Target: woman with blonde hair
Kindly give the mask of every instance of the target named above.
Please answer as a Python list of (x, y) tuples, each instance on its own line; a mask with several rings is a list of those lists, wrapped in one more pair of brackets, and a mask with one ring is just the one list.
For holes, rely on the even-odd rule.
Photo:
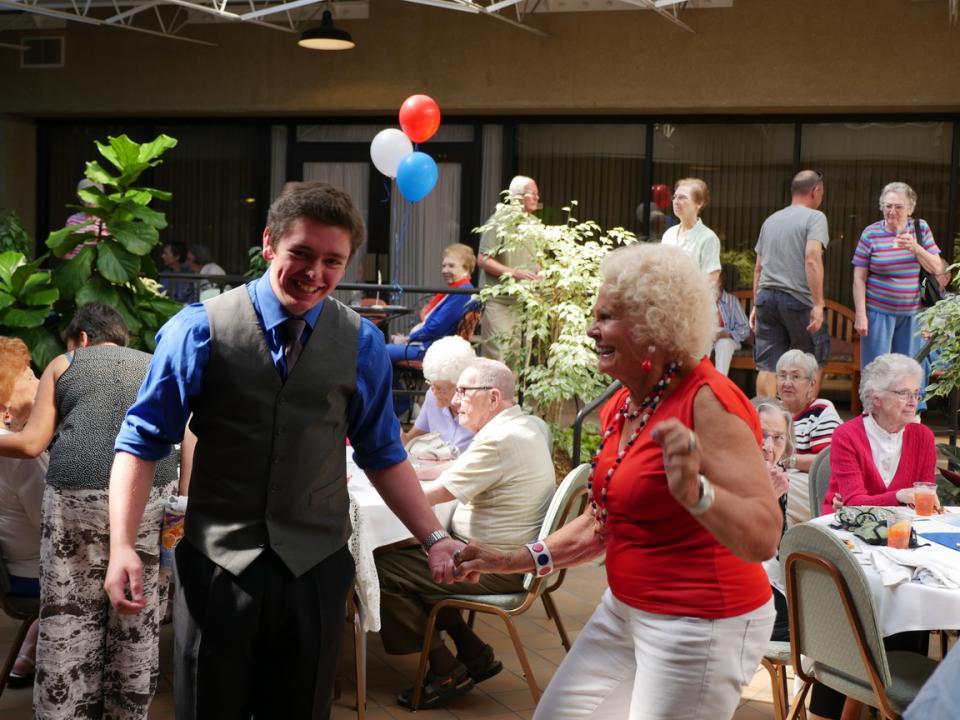
[[(461, 552), (461, 570), (468, 577), (477, 572), (549, 574), (553, 569), (581, 564), (605, 553), (609, 590), (552, 679), (533, 716), (540, 719), (695, 720), (730, 719), (737, 707), (743, 685), (751, 679), (772, 631), (774, 608), (767, 576), (759, 563), (775, 554), (783, 521), (760, 450), (762, 426), (749, 400), (705, 358), (714, 334), (716, 308), (711, 284), (691, 259), (678, 249), (657, 244), (636, 244), (609, 254), (601, 264), (602, 281), (588, 334), (596, 343), (599, 369), (624, 383), (602, 410), (603, 439), (594, 459), (589, 485), (592, 503), (583, 515), (543, 540), (507, 553), (472, 543)], [(678, 298), (684, 298), (684, 313), (676, 312)]]

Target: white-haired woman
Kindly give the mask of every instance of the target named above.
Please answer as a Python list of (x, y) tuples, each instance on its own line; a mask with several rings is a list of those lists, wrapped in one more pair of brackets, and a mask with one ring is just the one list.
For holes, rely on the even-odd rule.
[(913, 357), (921, 349), (922, 339), (918, 337), (915, 316), (921, 308), (920, 267), (935, 275), (943, 274), (945, 266), (929, 226), (923, 220), (911, 218), (918, 198), (916, 192), (905, 182), (893, 182), (886, 185), (880, 193), (879, 206), (884, 218), (868, 226), (863, 230), (852, 260), (854, 266), (853, 295), (855, 307), (855, 329), (860, 335), (862, 368), (884, 353), (899, 353)]
[[(785, 517), (786, 501), (789, 482), (786, 466), (794, 456), (792, 417), (788, 409), (777, 399), (766, 397), (757, 397), (752, 400), (760, 418), (762, 429), (762, 452), (774, 491)], [(786, 597), (774, 586), (773, 591), (776, 613), (776, 618), (770, 639), (776, 641), (789, 641), (789, 632)], [(777, 557), (764, 562), (769, 577), (781, 577)]]
[[(603, 441), (595, 457), (590, 481), (592, 508), (544, 541), (506, 553), (471, 544), (462, 552), (463, 571), (548, 573), (551, 568), (576, 565), (605, 553), (609, 589), (554, 676), (535, 713), (535, 719), (610, 718), (636, 720), (730, 718), (738, 705), (742, 685), (750, 680), (770, 635), (774, 614), (770, 585), (759, 562), (775, 554), (783, 521), (762, 456), (760, 419), (747, 398), (704, 357), (713, 339), (716, 309), (712, 288), (696, 264), (680, 250), (659, 244), (638, 244), (611, 253), (601, 264), (602, 282), (588, 335), (596, 341), (599, 369), (625, 384), (602, 410)], [(677, 298), (684, 298), (684, 313), (676, 313)]]
[(673, 198), (673, 210), (680, 222), (664, 231), (661, 242), (665, 245), (670, 245), (678, 247), (690, 256), (698, 265), (701, 271), (710, 276), (711, 283), (715, 283), (721, 270), (720, 255), (720, 242), (718, 236), (704, 224), (700, 216), (703, 209), (709, 202), (709, 189), (707, 183), (699, 178), (682, 178), (675, 183)]
[(835, 496), (845, 505), (887, 505), (910, 504), (913, 500), (912, 484), (917, 481), (935, 482), (936, 452), (934, 435), (929, 428), (913, 421), (920, 396), (922, 369), (914, 359), (900, 354), (890, 353), (879, 356), (864, 368), (859, 391), (865, 414), (841, 424), (834, 432), (830, 461), (831, 479), (822, 508), (824, 514), (833, 512)]
[(402, 433), (402, 440), (405, 446), (411, 439), (435, 431), (456, 455), (466, 450), (475, 433), (460, 424), (454, 403), (456, 383), (460, 375), (477, 357), (469, 342), (458, 336), (451, 336), (435, 341), (423, 356), (423, 374), (430, 387), (425, 396), (421, 411), (410, 431)]
[(819, 370), (817, 359), (811, 354), (793, 348), (781, 356), (776, 365), (777, 395), (792, 415), (793, 423), (793, 438), (796, 452), (786, 460), (790, 484), (787, 498), (786, 519), (788, 527), (810, 519), (809, 491), (809, 471), (816, 456), (830, 445), (834, 431), (842, 421), (833, 403), (826, 399), (817, 397)]

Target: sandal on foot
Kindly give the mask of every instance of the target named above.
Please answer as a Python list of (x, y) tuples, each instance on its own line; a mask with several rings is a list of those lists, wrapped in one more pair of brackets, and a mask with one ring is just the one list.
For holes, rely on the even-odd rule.
[(7, 687), (13, 689), (17, 689), (29, 687), (33, 685), (35, 677), (35, 664), (33, 660), (27, 656), (22, 654), (17, 656), (17, 660), (29, 664), (30, 668), (28, 672), (22, 674), (11, 671), (8, 677), (7, 683)]
[(503, 668), (502, 662), (495, 659), (493, 648), (487, 643), (480, 654), (470, 660), (462, 657), (458, 654), (457, 658), (466, 668), (469, 675), (475, 683), (479, 683), (488, 679), (498, 674)]
[(398, 696), (397, 701), (400, 706), (413, 710), (434, 708), (444, 704), (449, 700), (469, 692), (473, 687), (474, 683), (465, 666), (458, 663), (449, 675), (441, 676), (428, 670), (421, 692), (420, 700), (417, 707), (413, 707), (412, 703), (414, 692), (414, 687), (406, 689)]

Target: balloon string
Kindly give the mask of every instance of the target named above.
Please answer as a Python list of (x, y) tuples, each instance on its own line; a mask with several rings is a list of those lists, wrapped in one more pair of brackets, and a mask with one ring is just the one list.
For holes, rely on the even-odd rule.
[(396, 290), (391, 298), (391, 304), (398, 304), (403, 292), (398, 279), (400, 259), (409, 218), (410, 210), (412, 206), (411, 202), (404, 200), (404, 209), (400, 225), (397, 233), (395, 237), (395, 245), (392, 284)]

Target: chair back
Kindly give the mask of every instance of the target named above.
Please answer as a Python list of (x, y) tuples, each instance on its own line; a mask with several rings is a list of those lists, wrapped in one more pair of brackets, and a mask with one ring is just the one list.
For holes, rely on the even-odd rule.
[(477, 302), (471, 300), (460, 319), (456, 329), (455, 334), (468, 342), (471, 342), (481, 318), (482, 308)]
[(39, 597), (13, 596), (9, 595), (11, 588), (9, 572), (4, 559), (0, 554), (0, 609), (10, 617), (19, 620), (31, 619), (36, 616), (39, 608)]
[[(796, 672), (805, 682), (814, 679), (839, 691), (872, 704), (871, 698), (878, 696), (893, 683), (869, 585), (859, 564), (846, 547), (829, 528), (813, 523), (804, 523), (788, 530), (781, 543), (779, 555), (783, 566), (787, 592), (791, 641)], [(813, 660), (814, 665), (809, 675), (800, 665), (801, 654)], [(873, 688), (873, 692), (864, 697), (865, 688)]]
[[(586, 499), (587, 483), (591, 469), (590, 464), (584, 463), (570, 471), (557, 488), (545, 514), (537, 539), (544, 539), (565, 524), (575, 506), (578, 499)], [(524, 577), (524, 589), (529, 592), (536, 592), (535, 583), (543, 578), (539, 578), (533, 573), (527, 573)], [(582, 512), (583, 503), (575, 513)]]
[(828, 446), (815, 457), (808, 474), (809, 490), (809, 498), (811, 513), (811, 517), (819, 517), (822, 513), (822, 505), (828, 489), (831, 472), (829, 456), (830, 456), (830, 447)]

